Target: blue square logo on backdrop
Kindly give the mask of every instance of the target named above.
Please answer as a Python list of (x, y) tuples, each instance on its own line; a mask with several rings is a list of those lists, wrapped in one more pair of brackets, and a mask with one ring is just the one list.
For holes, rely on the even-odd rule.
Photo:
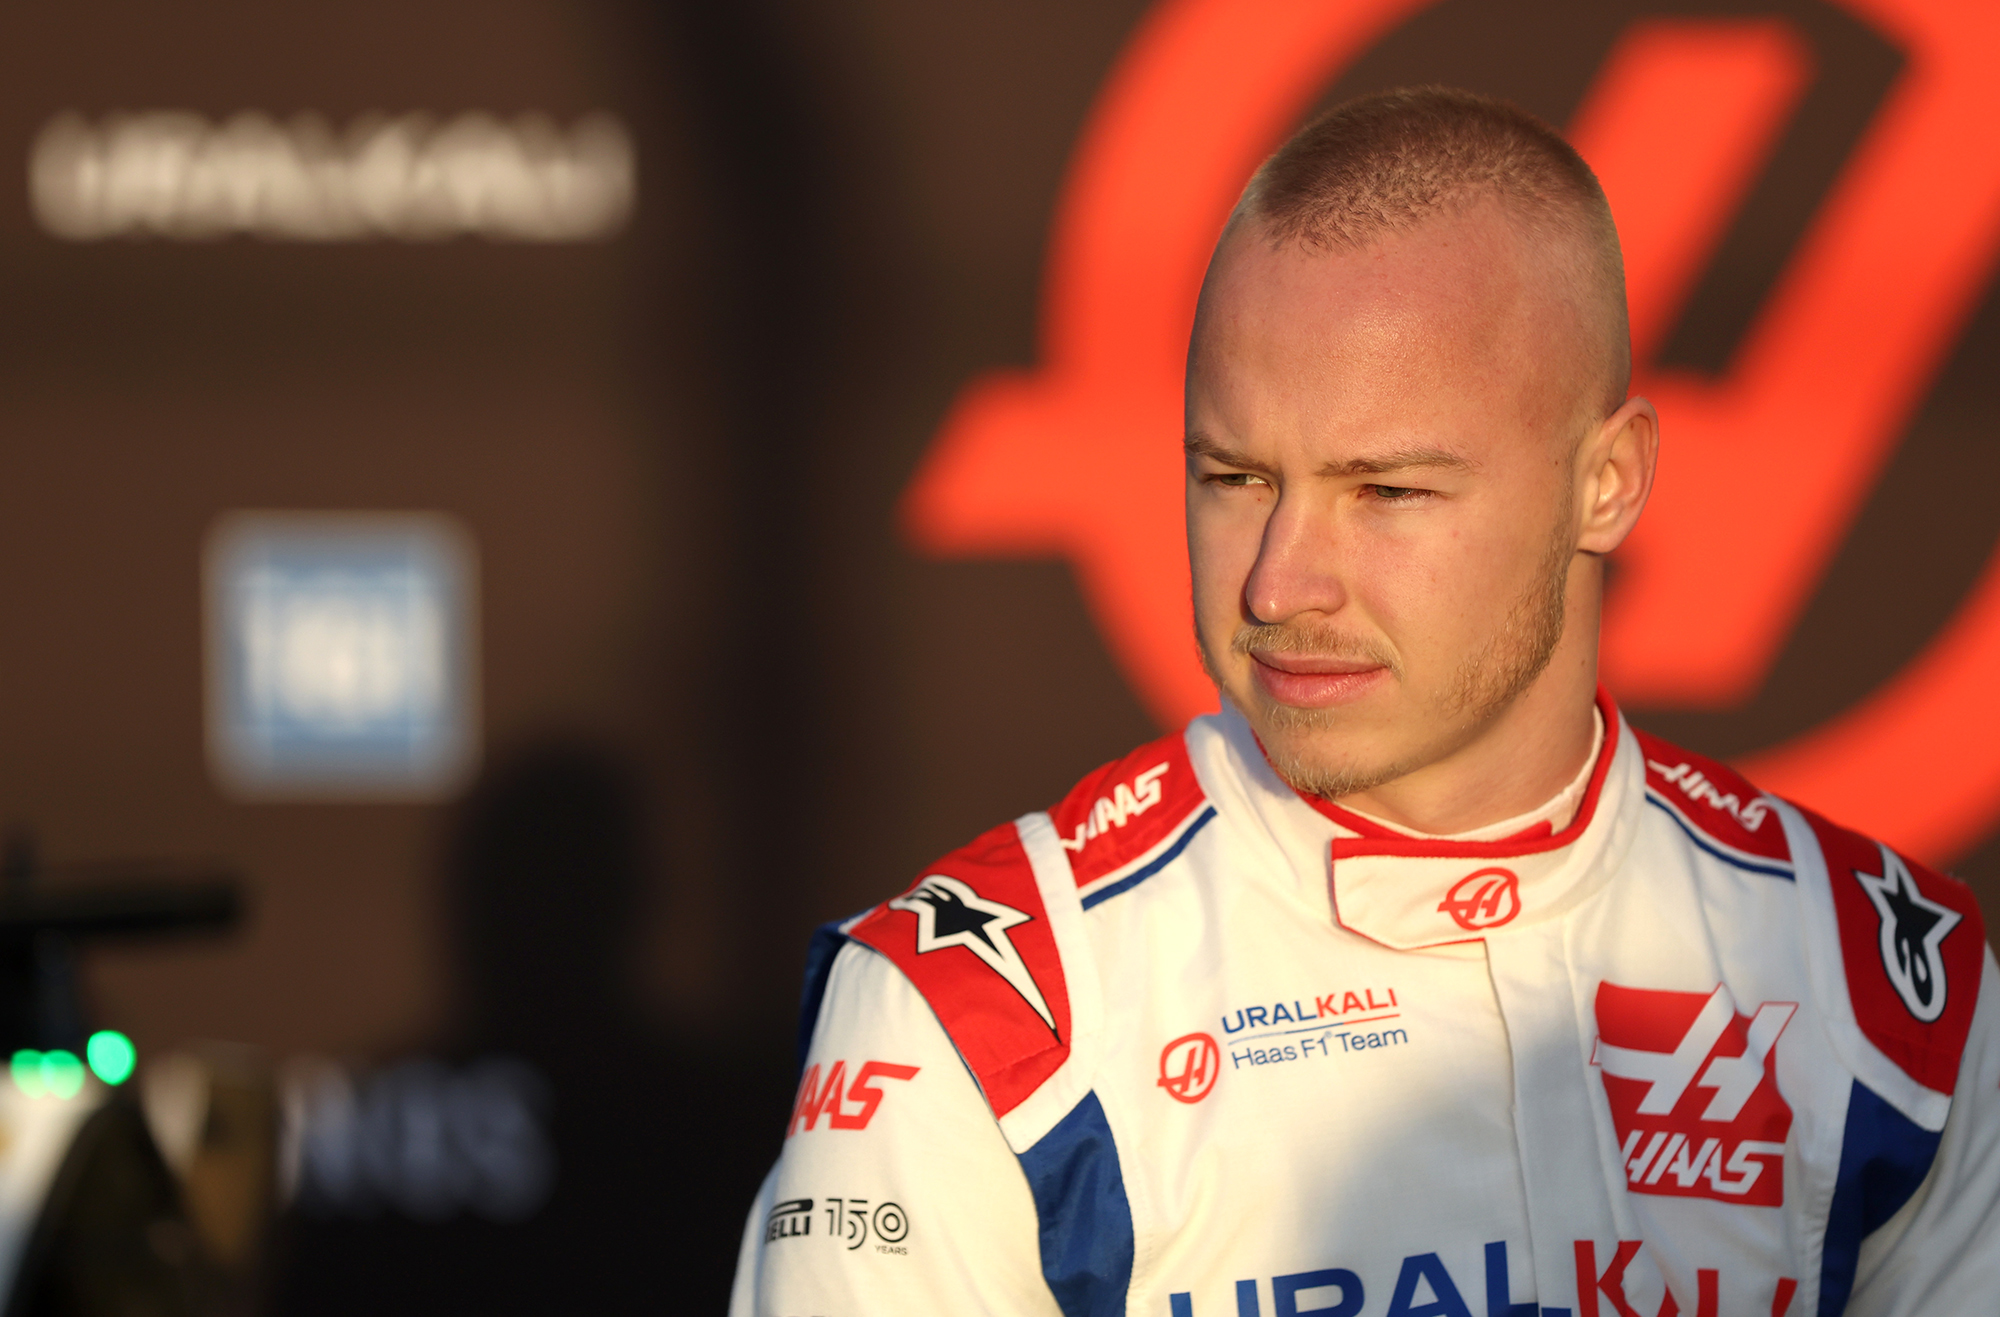
[(211, 763), (223, 784), (238, 795), (300, 799), (318, 797), (436, 798), (462, 785), (478, 749), (473, 554), (469, 538), (452, 519), (438, 514), (260, 513), (228, 514), (210, 533), (206, 567), (209, 622), (209, 735)]

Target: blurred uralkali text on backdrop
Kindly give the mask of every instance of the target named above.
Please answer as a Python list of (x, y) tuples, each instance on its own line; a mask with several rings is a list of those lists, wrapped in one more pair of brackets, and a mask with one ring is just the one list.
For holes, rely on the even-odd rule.
[(240, 232), (277, 240), (337, 241), (384, 237), (439, 240), (467, 233), (522, 241), (589, 241), (613, 237), (629, 219), (635, 187), (635, 160), (629, 132), (614, 116), (599, 111), (564, 131), (543, 115), (525, 114), (508, 121), (474, 111), (441, 122), (425, 114), (364, 114), (338, 132), (319, 113), (300, 113), (281, 123), (265, 112), (245, 109), (217, 124), (185, 111), (159, 110), (108, 116), (96, 123), (72, 111), (51, 119), (35, 140), (28, 169), (35, 217), (52, 236), (79, 241), (141, 234), (205, 240)]

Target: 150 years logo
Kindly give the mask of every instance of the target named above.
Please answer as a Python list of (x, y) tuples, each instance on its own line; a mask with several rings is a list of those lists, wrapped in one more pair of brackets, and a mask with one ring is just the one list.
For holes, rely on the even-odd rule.
[[(1619, 695), (1656, 707), (1731, 708), (1758, 690), (1959, 333), (2000, 249), (2000, 136), (1985, 129), (2000, 116), (2000, 8), (1979, 0), (1840, 0), (1840, 6), (1904, 55), (1904, 64), (1723, 370), (1710, 377), (1655, 367), (1662, 343), (1813, 80), (1813, 53), (1790, 21), (1767, 17), (1659, 17), (1635, 21), (1614, 44), (1567, 128), (1605, 183), (1625, 241), (1639, 388), (1661, 407), (1667, 443), (1653, 504), (1619, 559), (1602, 639), (1607, 678)], [(971, 382), (954, 403), (905, 496), (904, 524), (917, 545), (944, 556), (1066, 556), (1115, 658), (1147, 705), (1169, 727), (1212, 705), (1213, 692), (1192, 658), (1181, 525), (1180, 376), (1195, 296), (1211, 244), (1245, 177), (1346, 67), (1433, 4), (1426, 0), (1162, 0), (1142, 22), (1109, 75), (1078, 140), (1050, 236), (1037, 369), (993, 373)], [(2000, 810), (2000, 650), (2000, 554), (1925, 652), (1855, 707), (1745, 765), (1755, 780), (1935, 860), (1979, 840)], [(1046, 478), (1050, 453), (1061, 452), (1065, 478)], [(1754, 516), (1732, 493), (1754, 491)]]
[(901, 1207), (893, 1202), (877, 1202), (872, 1208), (866, 1198), (830, 1197), (819, 1200), (817, 1214), (814, 1199), (808, 1197), (778, 1201), (766, 1212), (765, 1243), (814, 1237), (816, 1218), (820, 1225), (819, 1236), (836, 1242), (850, 1251), (857, 1251), (872, 1241), (876, 1252), (902, 1255), (909, 1251), (904, 1245), (909, 1233), (909, 1220)]

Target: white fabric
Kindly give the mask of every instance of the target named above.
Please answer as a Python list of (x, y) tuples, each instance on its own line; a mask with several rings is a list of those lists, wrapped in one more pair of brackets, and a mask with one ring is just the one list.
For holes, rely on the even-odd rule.
[[(1569, 845), (1503, 861), (1519, 879), (1519, 916), (1478, 934), (1453, 927), (1437, 906), (1468, 860), (1414, 855), (1328, 859), (1338, 829), (1275, 778), (1239, 717), (1197, 719), (1185, 740), (1215, 817), (1154, 875), (1088, 910), (1062, 911), (1064, 971), (1091, 987), (1094, 1045), (1048, 1083), (1102, 1104), (1133, 1239), (1125, 1312), (1153, 1317), (1379, 1317), (1622, 1317), (1820, 1314), (1824, 1250), (1860, 1056), (1870, 1051), (1842, 985), (1823, 976), (1839, 958), (1823, 863), (1794, 811), (1769, 803), (1762, 828), (1788, 828), (1803, 875), (1695, 840), (1673, 809), (1649, 806), (1644, 756), (1621, 721), (1595, 812)], [(922, 1073), (888, 1092), (867, 1128), (794, 1132), (749, 1218), (731, 1312), (737, 1317), (845, 1317), (862, 1314), (1053, 1314), (1034, 1199), (1022, 1166), (933, 1013), (890, 962), (853, 943), (839, 953), (809, 1054), (813, 1066), (877, 1059), (920, 1066)], [(1874, 1091), (1916, 1135), (1943, 1127), (1941, 1150), (1921, 1189), (1862, 1245), (1848, 1313), (1869, 1317), (1993, 1312), (2000, 1286), (2000, 987), (1990, 950), (1956, 1097), (1873, 1073)], [(1691, 1093), (1703, 1113), (1780, 1096), (1790, 1112), (1787, 1138), (1761, 1152), (1732, 1114), (1714, 1118), (1717, 1146), (1648, 1162), (1645, 1128), (1620, 1141), (1604, 1072), (1652, 1066), (1649, 1096)], [(1702, 1007), (1685, 1037), (1736, 1019), (1767, 1050), (1600, 1048), (1601, 1002), (1621, 991)], [(908, 1217), (904, 1254), (825, 1238), (826, 1196), (896, 1202)], [(1173, 1042), (1203, 1032), (1218, 1044), (1220, 1076), (1200, 1101), (1176, 1101), (1163, 1085)], [(770, 1237), (773, 1204), (813, 1198), (816, 1234)], [(1620, 1280), (1611, 1271), (1623, 1241), (1637, 1246)], [(1782, 1188), (1781, 1202), (1754, 1206), (1744, 1196)], [(1662, 1195), (1677, 1181), (1706, 1196)]]

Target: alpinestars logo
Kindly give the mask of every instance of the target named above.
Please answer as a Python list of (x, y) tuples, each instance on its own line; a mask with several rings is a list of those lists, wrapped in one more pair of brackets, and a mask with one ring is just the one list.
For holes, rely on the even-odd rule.
[(1636, 989), (1603, 982), (1594, 1001), (1600, 1039), (1592, 1059), (1601, 1069), (1630, 1191), (1777, 1207), (1783, 1203), (1783, 1156), (1793, 1111), (1777, 1089), (1770, 1061), (1776, 1043), (1798, 1008), (1794, 1003), (1761, 1003), (1750, 1017), (1739, 1015), (1725, 985), (1707, 994)]
[(1962, 915), (1923, 896), (1903, 861), (1886, 847), (1881, 847), (1882, 872), (1879, 876), (1857, 870), (1854, 874), (1874, 905), (1880, 919), (1880, 950), (1885, 972), (1906, 1007), (1914, 1017), (1925, 1024), (1937, 1020), (1945, 1008), (1948, 984), (1939, 949), (1943, 940), (1961, 920)]
[(1055, 1020), (1038, 986), (1006, 932), (1033, 919), (1032, 915), (980, 896), (966, 882), (936, 873), (923, 878), (914, 890), (889, 902), (891, 908), (912, 912), (918, 917), (916, 952), (923, 955), (953, 946), (969, 950), (1004, 979), (1055, 1032)]

